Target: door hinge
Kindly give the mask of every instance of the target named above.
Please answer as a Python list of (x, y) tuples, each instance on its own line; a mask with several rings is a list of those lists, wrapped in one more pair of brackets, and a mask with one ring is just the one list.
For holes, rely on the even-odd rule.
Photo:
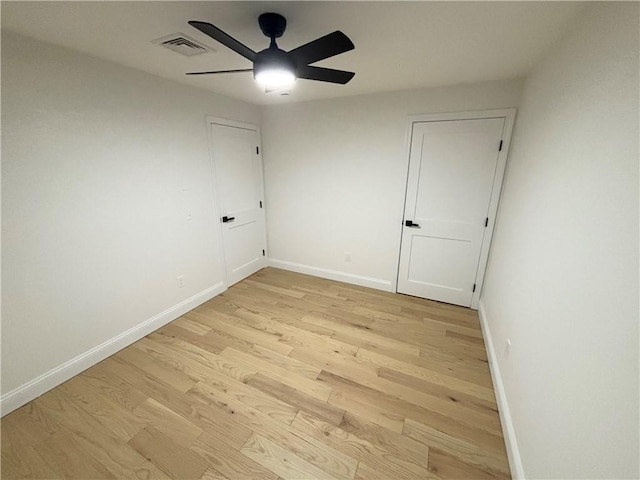
[(262, 249), (262, 255), (265, 256), (265, 249)]
[(261, 200), (259, 203), (259, 207), (262, 208), (263, 208), (263, 205)]
[(259, 154), (259, 148), (260, 147), (256, 146), (256, 154)]
[(476, 288), (476, 284), (474, 283), (473, 287), (472, 292), (475, 292)]
[(485, 220), (485, 229), (488, 225), (488, 220), (489, 222), (488, 216)]
[(502, 149), (503, 144), (503, 140), (501, 140), (499, 146), (499, 150), (497, 151), (501, 151)]

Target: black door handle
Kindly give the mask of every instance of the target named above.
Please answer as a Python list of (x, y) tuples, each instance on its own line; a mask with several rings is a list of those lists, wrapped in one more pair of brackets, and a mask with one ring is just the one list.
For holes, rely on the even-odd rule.
[(405, 222), (405, 226), (410, 227), (415, 227), (420, 228), (420, 225), (412, 222), (411, 220), (406, 220)]
[(225, 223), (230, 222), (236, 219), (234, 218), (236, 217), (232, 217), (224, 216), (222, 218), (222, 222)]

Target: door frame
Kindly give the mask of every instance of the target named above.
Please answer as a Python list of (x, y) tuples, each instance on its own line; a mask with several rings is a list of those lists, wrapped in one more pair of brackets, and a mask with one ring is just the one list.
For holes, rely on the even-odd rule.
[(250, 123), (246, 123), (215, 116), (206, 116), (205, 119), (207, 133), (209, 152), (209, 159), (213, 190), (213, 207), (215, 218), (215, 222), (218, 234), (219, 250), (219, 254), (222, 261), (222, 273), (224, 290), (228, 289), (229, 283), (227, 276), (226, 254), (224, 246), (224, 241), (223, 232), (221, 224), (221, 202), (217, 179), (216, 168), (214, 157), (215, 140), (213, 135), (212, 126), (218, 125), (255, 131), (257, 135), (258, 151), (258, 160), (260, 164), (260, 193), (263, 203), (262, 213), (263, 217), (265, 254), (264, 259), (264, 266), (266, 266), (266, 254), (268, 250), (266, 227), (266, 209), (264, 181), (264, 169), (262, 157), (262, 150), (261, 131), (259, 126)]
[(402, 216), (402, 222), (399, 222), (399, 242), (396, 266), (396, 276), (393, 288), (397, 292), (400, 264), (400, 253), (402, 242), (404, 216), (406, 209), (411, 153), (411, 148), (413, 129), (415, 123), (501, 118), (505, 119), (502, 136), (503, 145), (499, 155), (493, 182), (489, 206), (489, 221), (483, 238), (475, 281), (476, 289), (472, 296), (471, 308), (477, 310), (483, 286), (488, 259), (506, 167), (516, 113), (516, 108), (484, 110), (427, 114), (408, 115), (405, 139), (406, 145), (405, 149), (407, 161)]

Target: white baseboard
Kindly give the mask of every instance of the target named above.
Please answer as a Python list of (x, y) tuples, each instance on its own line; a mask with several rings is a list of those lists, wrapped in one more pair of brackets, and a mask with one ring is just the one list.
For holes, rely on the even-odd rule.
[(481, 299), (478, 310), (481, 326), (489, 361), (490, 370), (495, 392), (509, 462), (512, 478), (517, 479), (525, 480), (525, 476), (515, 432), (497, 360), (495, 347), (491, 335), (485, 308)]
[(357, 285), (391, 292), (394, 291), (393, 286), (391, 281), (369, 277), (333, 270), (317, 267), (281, 260), (270, 258), (267, 264), (272, 267), (309, 275), (328, 279)]
[(3, 416), (18, 408), (110, 356), (170, 322), (226, 290), (223, 281), (193, 296), (91, 349), (3, 395), (0, 399), (0, 411)]

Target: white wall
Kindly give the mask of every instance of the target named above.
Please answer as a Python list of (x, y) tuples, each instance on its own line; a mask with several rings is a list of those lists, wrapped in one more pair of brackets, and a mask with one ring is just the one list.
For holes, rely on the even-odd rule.
[[(527, 79), (516, 128), (481, 304), (485, 310), (526, 478), (639, 478), (639, 443), (638, 268), (639, 68), (639, 3), (593, 4), (571, 33)], [(504, 348), (508, 337), (513, 344), (509, 355)]]
[[(372, 95), (267, 107), (263, 113), (263, 133), (269, 254), (275, 265), (384, 289), (392, 289), (396, 278), (408, 161), (407, 140), (407, 116), (411, 114), (464, 111), (518, 106), (522, 82), (514, 80)], [(351, 262), (345, 262), (344, 252), (352, 253)]]
[[(210, 295), (223, 276), (204, 116), (211, 115), (260, 124), (260, 108), (210, 93), (193, 89), (48, 44), (3, 32), (2, 45), (2, 392), (4, 396), (50, 370), (198, 294)], [(185, 275), (185, 288), (177, 289), (177, 275)], [(194, 218), (187, 223), (187, 212)]]

